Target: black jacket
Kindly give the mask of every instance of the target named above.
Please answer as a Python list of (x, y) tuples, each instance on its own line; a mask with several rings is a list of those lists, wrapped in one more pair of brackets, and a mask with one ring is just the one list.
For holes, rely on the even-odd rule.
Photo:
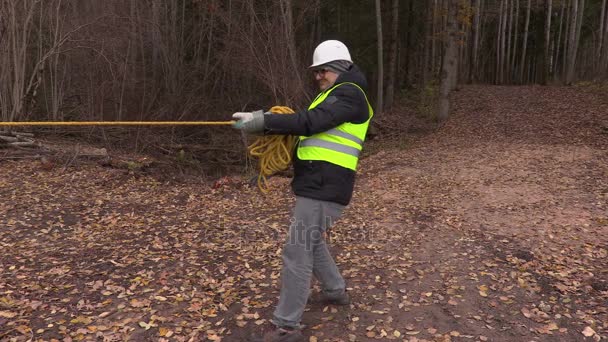
[[(265, 134), (284, 134), (300, 136), (308, 136), (325, 131), (338, 126), (344, 122), (363, 123), (369, 119), (369, 113), (367, 103), (361, 90), (351, 84), (345, 84), (333, 90), (330, 95), (320, 104), (312, 110), (303, 110), (291, 115), (271, 114), (265, 115)], [(324, 161), (311, 161), (298, 159), (294, 150), (294, 177), (292, 183), (292, 188), (295, 195), (347, 205), (351, 201), (355, 178), (355, 171)], [(367, 91), (367, 82), (364, 75), (357, 66), (352, 65), (347, 72), (341, 73), (337, 79), (335, 84), (351, 82), (360, 86), (363, 90)]]

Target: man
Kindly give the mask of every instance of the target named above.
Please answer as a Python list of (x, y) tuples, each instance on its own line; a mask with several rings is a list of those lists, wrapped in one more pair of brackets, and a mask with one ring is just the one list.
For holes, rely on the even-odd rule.
[(300, 136), (294, 155), (294, 177), (291, 186), (297, 198), (287, 241), (284, 247), (280, 299), (274, 313), (272, 330), (254, 341), (275, 342), (300, 341), (304, 339), (300, 330), (300, 322), (309, 296), (311, 279), (313, 274), (322, 284), (322, 301), (342, 305), (350, 305), (350, 299), (345, 290), (345, 283), (329, 251), (323, 236), (332, 223), (339, 218), (345, 206), (350, 202), (353, 190), (357, 162), (373, 111), (366, 96), (367, 83), (364, 75), (352, 61), (348, 48), (341, 41), (329, 40), (317, 45), (313, 55), (313, 63), (310, 67), (321, 92), (307, 109), (289, 115), (258, 112), (234, 113), (233, 118), (238, 120), (233, 127), (249, 133), (280, 134)]

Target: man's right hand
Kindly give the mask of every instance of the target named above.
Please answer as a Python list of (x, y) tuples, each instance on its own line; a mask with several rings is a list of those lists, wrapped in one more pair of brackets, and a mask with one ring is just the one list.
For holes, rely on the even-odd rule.
[(264, 128), (264, 114), (262, 110), (260, 110), (253, 112), (237, 112), (232, 115), (233, 119), (238, 120), (232, 124), (232, 127), (245, 131), (245, 132), (254, 134), (263, 132)]

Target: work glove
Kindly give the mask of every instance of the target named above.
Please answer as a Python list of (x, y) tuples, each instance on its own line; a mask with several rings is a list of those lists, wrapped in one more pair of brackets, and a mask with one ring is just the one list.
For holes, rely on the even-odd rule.
[(248, 133), (256, 134), (257, 133), (262, 133), (264, 130), (264, 112), (260, 110), (252, 112), (237, 112), (232, 115), (233, 119), (238, 120), (232, 124), (233, 128), (242, 130)]

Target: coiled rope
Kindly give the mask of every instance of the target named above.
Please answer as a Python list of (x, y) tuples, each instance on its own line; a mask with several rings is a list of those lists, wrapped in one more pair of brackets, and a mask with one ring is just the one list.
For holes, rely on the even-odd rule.
[[(258, 187), (263, 193), (267, 193), (269, 189), (268, 185), (267, 178), (277, 172), (282, 171), (287, 169), (291, 163), (293, 151), (297, 140), (297, 136), (285, 135), (270, 135), (260, 137), (247, 148), (250, 155), (259, 159), (259, 171), (257, 181)], [(274, 106), (269, 110), (274, 114), (293, 114), (294, 112), (291, 108), (283, 106)]]

